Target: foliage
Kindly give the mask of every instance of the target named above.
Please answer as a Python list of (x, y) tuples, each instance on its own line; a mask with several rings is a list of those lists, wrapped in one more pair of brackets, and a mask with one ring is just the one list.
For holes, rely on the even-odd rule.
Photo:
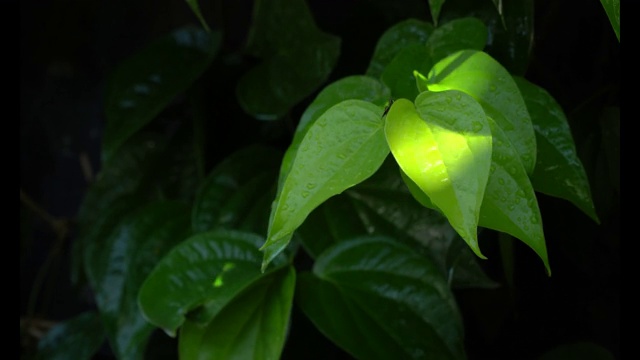
[[(105, 337), (110, 351), (117, 359), (147, 359), (151, 340), (156, 329), (176, 340), (179, 359), (275, 359), (287, 356), (293, 314), (299, 311), (329, 342), (356, 359), (477, 359), (467, 346), (466, 325), (456, 293), (464, 289), (494, 289), (501, 285), (485, 272), (484, 261), (500, 261), (488, 255), (496, 237), (505, 245), (518, 240), (536, 260), (527, 270), (552, 276), (554, 267), (539, 197), (546, 196), (568, 204), (597, 225), (601, 220), (592, 195), (592, 187), (565, 112), (550, 92), (525, 76), (531, 43), (519, 37), (534, 30), (510, 28), (514, 22), (533, 17), (531, 1), (521, 1), (518, 10), (503, 8), (502, 1), (492, 1), (493, 17), (488, 21), (486, 7), (467, 8), (464, 2), (429, 1), (429, 16), (405, 17), (381, 31), (371, 56), (363, 53), (364, 71), (331, 78), (341, 56), (341, 39), (319, 28), (305, 0), (254, 1), (251, 25), (242, 55), (252, 61), (234, 80), (237, 105), (255, 128), (294, 125), (275, 142), (269, 137), (230, 139), (233, 144), (212, 158), (207, 150), (211, 140), (201, 137), (207, 121), (235, 122), (221, 112), (210, 119), (196, 111), (207, 101), (203, 80), (226, 71), (224, 30), (214, 21), (207, 21), (198, 1), (187, 1), (201, 26), (186, 25), (145, 46), (111, 72), (105, 98), (106, 125), (102, 139), (100, 176), (87, 191), (78, 215), (78, 237), (74, 244), (74, 280), (91, 288), (97, 311), (83, 314), (56, 327), (41, 342), (40, 357), (92, 358)], [(192, 109), (176, 126), (167, 126), (160, 120), (173, 105)], [(602, 1), (619, 41), (619, 4)], [(503, 265), (507, 272), (514, 255), (504, 246)], [(574, 348), (546, 352), (540, 359), (550, 359)], [(520, 51), (506, 57), (502, 41)], [(78, 339), (84, 346), (71, 347), (69, 339)], [(600, 348), (605, 359), (611, 354)]]

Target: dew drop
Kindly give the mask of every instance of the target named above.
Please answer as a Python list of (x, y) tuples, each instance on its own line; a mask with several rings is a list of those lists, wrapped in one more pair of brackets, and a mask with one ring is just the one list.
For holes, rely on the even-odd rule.
[(309, 196), (310, 192), (308, 191), (303, 191), (301, 194), (303, 198), (307, 198)]
[(310, 190), (316, 187), (316, 184), (314, 183), (308, 183), (306, 186), (306, 188)]
[(498, 181), (501, 185), (504, 185), (505, 182), (503, 178), (499, 178)]
[(484, 126), (483, 125), (481, 122), (477, 121), (473, 121), (472, 124), (472, 131), (474, 132), (478, 132), (482, 130)]

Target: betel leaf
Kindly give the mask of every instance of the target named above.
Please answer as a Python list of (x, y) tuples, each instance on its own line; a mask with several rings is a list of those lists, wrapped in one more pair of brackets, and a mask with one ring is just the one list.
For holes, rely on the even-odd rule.
[(358, 99), (371, 102), (382, 107), (389, 100), (390, 96), (390, 92), (388, 88), (378, 80), (369, 76), (359, 75), (353, 75), (338, 80), (328, 85), (321, 90), (316, 97), (307, 107), (302, 115), (298, 124), (291, 143), (287, 149), (281, 164), (278, 185), (279, 192), (290, 169), (300, 144), (311, 124), (315, 122), (323, 113), (331, 107), (345, 100)]
[(295, 286), (295, 270), (291, 265), (280, 269), (261, 278), (226, 304), (209, 324), (203, 325), (187, 320), (181, 328), (179, 336), (179, 355), (182, 360), (203, 359), (215, 360), (248, 359), (279, 359), (283, 349), (287, 336)]
[(35, 360), (65, 360), (70, 358), (80, 360), (89, 360), (93, 358), (105, 340), (105, 331), (99, 315), (95, 312), (91, 311), (87, 311), (79, 314), (63, 322), (57, 324), (53, 327), (39, 340), (37, 352)]
[[(261, 254), (257, 248), (264, 242), (264, 238), (256, 234), (235, 230), (220, 229), (194, 235), (173, 248), (156, 266), (143, 283), (138, 294), (138, 302), (143, 315), (150, 323), (161, 328), (171, 336), (175, 336), (177, 330), (187, 318), (201, 325), (207, 324), (229, 301), (263, 275), (260, 270)], [(280, 258), (275, 263), (280, 267), (286, 262)]]
[(452, 54), (435, 64), (428, 76), (428, 89), (432, 91), (452, 90), (453, 89), (462, 91), (470, 95), (481, 104), (487, 116), (491, 117), (501, 128), (515, 147), (528, 174), (532, 173), (535, 165), (536, 157), (536, 141), (534, 129), (524, 100), (515, 82), (506, 69), (490, 56), (482, 51), (472, 50), (464, 50)]
[[(251, 145), (236, 151), (224, 159), (213, 168), (206, 178), (198, 192), (192, 210), (192, 228), (195, 233), (207, 231), (219, 227), (237, 228), (251, 211), (258, 199), (268, 195), (273, 196), (269, 191), (275, 183), (281, 152), (271, 147), (260, 145)], [(258, 228), (248, 229), (258, 232)], [(269, 211), (268, 205), (264, 213)], [(267, 215), (264, 222), (268, 220)]]
[(452, 20), (442, 24), (434, 29), (431, 35), (427, 40), (425, 45), (429, 52), (430, 58), (435, 62), (439, 61), (449, 55), (458, 51), (468, 49), (483, 50), (487, 42), (488, 34), (487, 26), (479, 19), (474, 17), (465, 17)]
[(236, 95), (240, 104), (245, 112), (259, 119), (266, 120), (274, 120), (282, 117), (296, 104), (312, 93), (326, 80), (336, 63), (340, 52), (340, 38), (324, 32), (317, 27), (304, 0), (259, 0), (254, 3), (253, 20), (246, 51), (262, 61), (241, 77), (236, 88)]
[(385, 235), (410, 247), (417, 253), (430, 258), (447, 278), (452, 288), (494, 288), (498, 284), (486, 276), (479, 265), (477, 259), (471, 250), (450, 225), (445, 217), (438, 212), (424, 207), (412, 199), (410, 192), (400, 176), (398, 165), (392, 157), (388, 157), (376, 173), (368, 179), (341, 194), (329, 199), (311, 213), (296, 233), (306, 251), (311, 257), (316, 258), (329, 247), (340, 242), (366, 235)]
[(297, 301), (303, 311), (322, 333), (357, 359), (423, 358), (458, 359), (465, 358), (462, 320), (453, 295), (448, 288), (447, 282), (434, 264), (408, 247), (382, 236), (369, 236), (342, 242), (326, 250), (314, 263), (313, 273), (303, 273), (298, 278)]
[(85, 250), (85, 261), (90, 284), (94, 290), (97, 305), (104, 323), (111, 347), (120, 359), (142, 359), (149, 336), (154, 328), (144, 319), (137, 305), (137, 291), (154, 266), (169, 249), (187, 237), (189, 233), (189, 216), (188, 207), (178, 202), (163, 201), (148, 204), (126, 217), (114, 228), (106, 239), (88, 244)]
[(514, 77), (527, 105), (536, 134), (538, 152), (536, 164), (531, 180), (535, 190), (548, 195), (568, 200), (595, 221), (599, 222), (593, 203), (589, 182), (583, 165), (577, 154), (575, 143), (566, 117), (561, 107), (547, 91), (525, 79), (521, 77)]
[(152, 43), (123, 62), (110, 74), (105, 102), (105, 109), (107, 122), (102, 144), (103, 160), (109, 160), (122, 143), (158, 115), (176, 96), (186, 90), (202, 73), (209, 65), (217, 53), (221, 39), (220, 33), (216, 32), (209, 33), (201, 29), (185, 27), (176, 30), (170, 34)]
[[(540, 212), (535, 194), (530, 181), (517, 157), (515, 150), (499, 127), (488, 117), (494, 139), (493, 140), (492, 159), (490, 173), (482, 205), (480, 211), (479, 226), (507, 233), (521, 240), (535, 251), (541, 259), (549, 275), (550, 271)], [(403, 178), (415, 199), (425, 207), (442, 212), (420, 188), (406, 174), (402, 173)]]
[(492, 149), (491, 131), (482, 107), (470, 96), (460, 91), (451, 90), (443, 92), (423, 92), (416, 99), (416, 105), (404, 99), (396, 100), (388, 113), (385, 128), (385, 133), (392, 153), (403, 172), (408, 175), (444, 214), (456, 231), (479, 257), (484, 258), (477, 243), (477, 227), (480, 210), (489, 174)]
[(414, 72), (426, 73), (434, 66), (428, 50), (424, 44), (409, 44), (401, 50), (385, 68), (381, 76), (383, 83), (390, 88), (392, 95), (394, 99), (404, 98), (413, 101), (419, 92), (416, 82)]
[(378, 78), (381, 76), (385, 68), (402, 49), (411, 44), (420, 44), (424, 45), (434, 29), (433, 24), (416, 19), (408, 19), (395, 24), (384, 32), (378, 41), (375, 48), (374, 53), (366, 71), (366, 75)]
[(267, 240), (261, 248), (264, 253), (263, 270), (273, 258), (287, 246), (294, 231), (299, 227), (310, 212), (326, 200), (363, 181), (376, 171), (389, 153), (383, 130), (382, 107), (363, 100), (346, 100), (330, 108), (312, 124), (301, 143), (281, 191), (277, 196), (272, 207)]

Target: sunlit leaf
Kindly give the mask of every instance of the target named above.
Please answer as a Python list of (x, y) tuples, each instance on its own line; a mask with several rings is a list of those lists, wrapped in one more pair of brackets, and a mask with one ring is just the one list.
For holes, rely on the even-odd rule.
[(436, 64), (428, 75), (429, 90), (434, 91), (449, 90), (453, 89), (462, 91), (474, 97), (482, 106), (487, 116), (491, 117), (501, 128), (515, 147), (528, 174), (532, 173), (535, 165), (536, 157), (536, 138), (531, 119), (524, 100), (512, 76), (495, 60), (483, 51), (465, 50), (450, 55)]
[(121, 359), (141, 359), (149, 337), (154, 328), (143, 318), (137, 304), (137, 291), (154, 266), (169, 249), (186, 238), (189, 233), (189, 212), (185, 205), (175, 202), (157, 202), (148, 205), (126, 217), (114, 228), (106, 239), (88, 244), (85, 249), (85, 261), (90, 284), (94, 290), (97, 305), (103, 320), (112, 349)]
[(105, 104), (107, 123), (103, 138), (102, 155), (104, 160), (110, 159), (123, 142), (153, 119), (180, 93), (186, 90), (202, 73), (209, 65), (217, 53), (221, 39), (220, 32), (209, 33), (201, 29), (186, 27), (176, 30), (167, 36), (157, 40), (121, 63), (110, 75)]
[(416, 98), (416, 106), (409, 101), (400, 99), (394, 103), (387, 116), (385, 132), (391, 151), (403, 172), (408, 175), (443, 213), (456, 231), (479, 257), (484, 258), (477, 244), (477, 229), (479, 213), (487, 182), (491, 157), (491, 133), (483, 108), (470, 96), (460, 91), (451, 90), (444, 92), (423, 92)]
[(378, 41), (373, 55), (365, 74), (377, 78), (381, 76), (385, 68), (402, 49), (411, 44), (420, 44), (424, 45), (434, 29), (433, 24), (416, 19), (407, 19), (396, 24), (385, 31)]
[(310, 212), (327, 199), (361, 182), (373, 174), (383, 162), (389, 151), (383, 132), (382, 108), (369, 102), (361, 100), (346, 100), (330, 108), (312, 124), (301, 143), (293, 163), (280, 192), (274, 202), (271, 215), (267, 240), (261, 249), (264, 253), (263, 270), (269, 262), (287, 246), (294, 231), (299, 227)]
[(379, 236), (355, 239), (340, 243), (326, 250), (315, 262), (312, 274), (305, 273), (299, 276), (297, 300), (303, 311), (322, 333), (357, 359), (422, 358), (426, 356), (441, 359), (465, 359), (462, 321), (453, 296), (448, 287), (446, 281), (434, 264), (411, 249), (388, 238)]
[(526, 102), (536, 133), (538, 152), (536, 166), (530, 178), (535, 190), (553, 196), (568, 200), (597, 222), (599, 221), (593, 203), (589, 182), (583, 165), (577, 154), (572, 134), (566, 117), (561, 107), (547, 91), (523, 78), (519, 77), (514, 77)]
[(105, 331), (99, 315), (92, 311), (87, 311), (75, 316), (72, 318), (57, 324), (53, 327), (39, 340), (36, 360), (64, 360), (68, 359), (87, 360), (93, 359), (105, 339)]
[[(161, 328), (169, 335), (175, 336), (178, 328), (188, 319), (201, 325), (206, 324), (238, 294), (262, 276), (260, 269), (262, 255), (258, 249), (265, 239), (256, 234), (234, 230), (220, 229), (194, 235), (173, 248), (156, 266), (141, 286), (138, 296), (139, 306), (145, 318), (152, 324)], [(276, 265), (284, 265), (283, 259), (276, 260)]]
[(236, 359), (240, 360), (249, 359), (278, 359), (282, 352), (287, 335), (295, 285), (295, 269), (290, 266), (269, 274), (257, 281), (224, 306), (212, 321), (205, 325), (201, 325), (187, 320), (179, 332), (179, 349), (180, 359), (187, 360), (195, 359), (226, 360)]

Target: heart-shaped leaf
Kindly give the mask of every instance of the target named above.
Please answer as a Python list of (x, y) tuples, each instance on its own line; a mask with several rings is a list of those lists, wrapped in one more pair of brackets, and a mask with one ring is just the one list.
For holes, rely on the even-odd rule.
[[(439, 61), (449, 55), (458, 51), (470, 49), (479, 50), (483, 50), (487, 42), (488, 34), (487, 28), (483, 22), (479, 19), (474, 17), (463, 17), (446, 22), (435, 28), (431, 35), (424, 44), (429, 51), (430, 58), (435, 62)], [(423, 73), (428, 74), (428, 71)]]
[(460, 91), (453, 90), (444, 92), (423, 92), (416, 99), (416, 106), (408, 100), (400, 99), (394, 103), (389, 112), (385, 127), (385, 133), (392, 153), (404, 173), (415, 182), (418, 186), (444, 214), (456, 231), (479, 257), (484, 258), (477, 244), (477, 231), (478, 219), (488, 177), (491, 160), (491, 133), (483, 108), (470, 96)]
[(264, 253), (263, 270), (269, 262), (287, 246), (294, 231), (299, 227), (310, 212), (329, 198), (361, 182), (373, 174), (382, 163), (388, 154), (389, 150), (385, 140), (383, 131), (382, 108), (364, 100), (346, 100), (330, 108), (312, 124), (301, 143), (293, 163), (280, 192), (274, 202), (272, 209), (267, 240), (261, 249)]
[(412, 249), (387, 238), (378, 236), (360, 238), (340, 243), (326, 250), (315, 262), (312, 274), (307, 273), (299, 275), (297, 300), (303, 311), (322, 333), (357, 359), (422, 358), (426, 356), (441, 359), (465, 359), (462, 321), (453, 296), (437, 267), (426, 258), (415, 253)]

